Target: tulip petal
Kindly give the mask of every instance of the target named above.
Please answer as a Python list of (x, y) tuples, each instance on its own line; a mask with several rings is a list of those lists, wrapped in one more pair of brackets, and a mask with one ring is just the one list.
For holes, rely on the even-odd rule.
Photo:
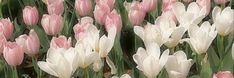
[(216, 8), (215, 6), (212, 12), (212, 18), (215, 23), (216, 19), (217, 15), (220, 15), (221, 11), (221, 8), (216, 6)]
[(108, 65), (111, 69), (111, 74), (116, 74), (117, 70), (114, 64), (107, 55), (106, 60), (106, 61)]
[(50, 65), (52, 64), (50, 64), (45, 62), (39, 61), (37, 62), (39, 63), (37, 63), (40, 69), (54, 76), (58, 77), (58, 74), (50, 67), (54, 67)]
[(185, 8), (184, 4), (180, 2), (176, 2), (174, 5), (174, 7), (172, 9), (175, 15), (178, 20), (178, 21), (182, 19), (180, 18), (182, 14), (186, 13), (185, 12)]
[(134, 26), (134, 31), (137, 36), (139, 36), (144, 42), (144, 34), (145, 36), (144, 32), (144, 28), (139, 26)]
[(167, 62), (169, 54), (169, 49), (168, 49), (164, 51), (160, 58), (159, 62), (160, 66), (159, 70), (161, 70), (163, 67)]

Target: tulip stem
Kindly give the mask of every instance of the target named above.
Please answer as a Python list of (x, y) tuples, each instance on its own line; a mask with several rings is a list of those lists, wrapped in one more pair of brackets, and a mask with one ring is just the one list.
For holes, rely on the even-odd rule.
[(89, 78), (89, 72), (88, 67), (84, 69), (85, 71), (85, 78)]
[(18, 76), (17, 67), (15, 66), (12, 67), (13, 73), (13, 78), (18, 78)]
[(32, 63), (35, 71), (37, 75), (37, 78), (41, 78), (41, 71), (40, 71), (38, 66), (36, 62), (37, 62), (37, 59), (34, 57), (32, 57)]

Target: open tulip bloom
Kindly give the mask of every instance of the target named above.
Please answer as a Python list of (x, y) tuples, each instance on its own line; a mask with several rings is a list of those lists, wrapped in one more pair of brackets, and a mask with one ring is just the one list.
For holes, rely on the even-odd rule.
[(74, 78), (234, 78), (234, 0), (0, 0), (0, 78), (22, 78), (26, 77), (33, 78)]

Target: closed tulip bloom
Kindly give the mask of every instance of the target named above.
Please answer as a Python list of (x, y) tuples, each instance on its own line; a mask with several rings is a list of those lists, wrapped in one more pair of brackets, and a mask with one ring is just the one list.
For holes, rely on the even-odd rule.
[(196, 0), (196, 2), (199, 6), (201, 8), (205, 8), (206, 12), (206, 15), (209, 15), (211, 7), (211, 1), (209, 0)]
[(229, 1), (231, 0), (215, 0), (213, 1), (217, 4), (222, 4), (223, 5)]
[(62, 16), (53, 14), (52, 15), (44, 14), (41, 21), (41, 24), (44, 29), (46, 33), (46, 34), (51, 35), (55, 35), (59, 34), (63, 27), (63, 20)]
[(221, 71), (217, 72), (217, 73), (213, 75), (213, 78), (234, 78), (233, 74), (229, 71)]
[(125, 7), (128, 11), (128, 15), (129, 21), (130, 21), (132, 25), (140, 25), (144, 20), (146, 13), (144, 9), (142, 4), (139, 3), (141, 2), (135, 1), (131, 3), (124, 2)]
[(94, 0), (96, 1), (96, 3), (100, 4), (109, 5), (107, 6), (111, 9), (110, 10), (114, 9), (115, 0)]
[(93, 18), (89, 17), (84, 17), (80, 19), (82, 20), (78, 21), (80, 22), (76, 24), (73, 28), (73, 30), (75, 34), (75, 38), (77, 41), (83, 39), (86, 35), (87, 33), (86, 32), (90, 25), (91, 27), (93, 24)]
[(76, 0), (75, 3), (75, 8), (77, 13), (81, 16), (87, 16), (92, 10), (92, 1), (90, 0)]
[(49, 14), (51, 14), (62, 15), (64, 11), (64, 7), (63, 0), (48, 0), (47, 5), (47, 9)]
[(217, 31), (216, 31), (214, 26), (211, 26), (209, 22), (205, 21), (200, 27), (196, 25), (192, 25), (189, 29), (188, 32), (190, 37), (189, 42), (190, 44), (193, 48), (198, 54), (206, 53), (207, 49), (208, 49), (212, 42), (215, 38), (217, 34)]
[(36, 7), (26, 6), (23, 10), (23, 19), (25, 24), (29, 26), (36, 25), (38, 22), (39, 16), (38, 11)]
[(142, 5), (145, 5), (143, 6), (145, 11), (148, 12), (150, 12), (156, 10), (157, 4), (158, 1), (156, 0), (143, 0), (142, 3)]
[(233, 30), (234, 18), (233, 20), (234, 14), (234, 10), (232, 9), (230, 8), (232, 7), (227, 7), (222, 10), (221, 9), (220, 7), (215, 7), (213, 10), (212, 15), (214, 23), (213, 25), (216, 27), (216, 31), (217, 30), (219, 35), (224, 36), (225, 36), (231, 33)]
[(168, 58), (168, 60), (165, 66), (165, 67), (168, 73), (170, 78), (186, 78), (189, 72), (190, 68), (191, 67), (193, 63), (192, 64), (192, 59), (187, 59), (187, 58), (186, 54), (182, 51), (179, 51), (175, 52), (172, 56), (171, 54)]
[(33, 56), (39, 53), (40, 45), (39, 37), (38, 36), (36, 32), (32, 29), (32, 31), (31, 29), (28, 36), (26, 35), (22, 35), (17, 38), (16, 39), (16, 43), (22, 47), (24, 52), (30, 56)]
[(12, 42), (7, 42), (4, 46), (3, 55), (5, 59), (8, 64), (9, 65), (11, 66), (15, 66), (19, 65), (23, 62), (24, 54), (22, 47), (17, 44), (18, 43)]
[(56, 48), (54, 49), (59, 48), (69, 49), (71, 46), (71, 40), (70, 36), (67, 40), (67, 37), (66, 37), (62, 35), (62, 36), (57, 37), (53, 37), (51, 41), (50, 46), (52, 48)]
[(174, 13), (172, 9), (174, 5), (176, 2), (176, 0), (163, 0), (162, 8), (163, 14), (162, 12), (162, 16), (167, 16), (176, 23), (177, 21), (177, 20)]
[(106, 16), (110, 13), (110, 9), (108, 5), (107, 4), (103, 4), (99, 3), (95, 5), (95, 8), (93, 14), (94, 12), (94, 17), (97, 22), (101, 25), (104, 25), (106, 20)]
[(3, 33), (4, 32), (0, 32), (0, 55), (3, 51), (4, 45), (7, 41)]
[(10, 39), (11, 35), (12, 36), (14, 28), (12, 23), (11, 22), (9, 18), (5, 19), (0, 19), (0, 32), (3, 32), (4, 35), (7, 40)]
[(117, 10), (113, 10), (110, 14), (108, 14), (106, 18), (105, 27), (107, 31), (110, 30), (111, 27), (113, 26), (117, 28), (117, 32), (121, 32), (122, 24), (121, 16), (115, 11)]
[(64, 49), (65, 48), (60, 48), (54, 49), (56, 48), (50, 48), (47, 53), (46, 60), (47, 61), (38, 61), (37, 63), (40, 69), (51, 75), (61, 78), (68, 78), (72, 77), (73, 73), (76, 71), (78, 64), (76, 57), (77, 59), (77, 53), (74, 48)]

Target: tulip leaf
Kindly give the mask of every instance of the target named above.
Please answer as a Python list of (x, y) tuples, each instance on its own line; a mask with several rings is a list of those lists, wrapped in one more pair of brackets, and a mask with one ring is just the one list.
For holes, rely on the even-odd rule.
[(14, 39), (21, 35), (24, 31), (25, 30), (25, 26), (24, 28), (23, 26), (18, 24), (17, 21), (17, 19), (15, 19), (13, 23), (14, 25), (14, 29), (15, 27), (13, 37)]
[(203, 62), (202, 68), (200, 74), (200, 78), (212, 78), (212, 73), (213, 73), (211, 68), (209, 62), (204, 62), (203, 60), (202, 64)]
[(34, 26), (34, 29), (38, 36), (40, 41), (40, 45), (42, 46), (43, 52), (46, 52), (48, 50), (49, 46), (49, 42), (50, 42), (48, 37), (44, 30), (40, 27), (38, 26)]
[(219, 66), (220, 60), (217, 54), (212, 46), (210, 46), (208, 50), (208, 58), (210, 62), (211, 66), (214, 71), (216, 71), (218, 66)]
[(220, 70), (224, 70), (233, 71), (234, 62), (233, 61), (231, 52), (229, 51), (225, 56), (222, 61), (220, 65)]

